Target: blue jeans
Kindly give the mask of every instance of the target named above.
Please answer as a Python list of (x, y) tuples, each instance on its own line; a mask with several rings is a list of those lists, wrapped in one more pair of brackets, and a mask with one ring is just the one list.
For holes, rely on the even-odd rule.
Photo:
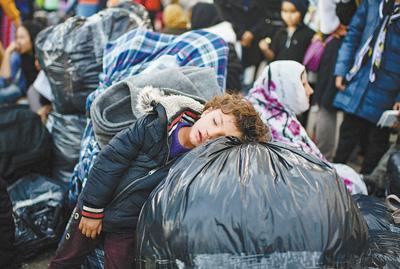
[(13, 84), (3, 88), (0, 88), (0, 104), (9, 103), (14, 103), (21, 97), (25, 95), (25, 94), (17, 85)]
[(76, 10), (76, 15), (78, 16), (89, 17), (94, 14), (98, 12), (99, 10), (99, 5), (89, 4), (78, 4)]

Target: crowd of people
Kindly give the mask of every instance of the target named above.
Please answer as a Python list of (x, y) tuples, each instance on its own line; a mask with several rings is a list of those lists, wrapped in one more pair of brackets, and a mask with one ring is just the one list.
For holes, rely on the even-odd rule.
[[(32, 174), (45, 176), (61, 184), (66, 196), (62, 211), (69, 223), (52, 244), (59, 246), (48, 268), (135, 268), (136, 228), (142, 208), (151, 194), (188, 151), (227, 135), (241, 144), (279, 142), (320, 161), (333, 168), (350, 195), (363, 194), (387, 200), (395, 224), (400, 224), (400, 177), (399, 140), (395, 138), (400, 128), (400, 0), (209, 0), (107, 0), (0, 0), (0, 236), (0, 268), (19, 268), (21, 262), (14, 234), (17, 223), (12, 189), (24, 176)], [(127, 23), (122, 27), (111, 27), (97, 22), (108, 19)], [(78, 36), (79, 27), (86, 27), (92, 36), (80, 41)], [(65, 49), (61, 57), (57, 50), (72, 40), (78, 51)], [(83, 46), (93, 43), (94, 53)], [(120, 10), (128, 10), (126, 18)], [(95, 254), (100, 249), (102, 258)], [(65, 40), (56, 39), (65, 34)]]

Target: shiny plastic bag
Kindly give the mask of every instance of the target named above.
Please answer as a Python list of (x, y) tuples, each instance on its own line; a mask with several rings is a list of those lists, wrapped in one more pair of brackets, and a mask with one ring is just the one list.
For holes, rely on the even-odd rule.
[(353, 196), (353, 198), (357, 205), (368, 226), (369, 231), (370, 230), (385, 231), (389, 231), (393, 229), (394, 225), (395, 225), (391, 214), (385, 205), (384, 201), (380, 199), (375, 197), (358, 194)]
[(368, 246), (361, 256), (362, 257), (354, 262), (350, 268), (384, 268), (388, 269), (395, 268), (400, 268), (400, 226), (395, 224), (392, 217), (383, 200), (375, 197), (358, 194), (353, 196), (353, 198), (362, 214), (368, 226), (369, 232)]
[(98, 87), (99, 81), (99, 74), (102, 70), (102, 65), (103, 49), (108, 41), (113, 41), (125, 33), (137, 27), (150, 27), (146, 11), (139, 5), (132, 4), (132, 8), (128, 9), (120, 8), (110, 8), (100, 12), (88, 18), (80, 17), (73, 17), (61, 24), (47, 28), (39, 34), (36, 40), (36, 49), (41, 67), (45, 71), (50, 83), (55, 98), (54, 103), (55, 110), (59, 113), (64, 114), (85, 114), (85, 104), (87, 96)]
[(31, 173), (37, 173), (46, 174), (50, 171), (52, 156), (51, 157), (52, 148), (51, 137), (43, 124), (39, 116), (31, 111), (28, 106), (22, 105), (0, 106), (0, 176), (10, 185), (21, 177)]
[[(137, 258), (139, 268), (263, 268), (271, 263), (284, 259), (288, 263), (296, 263), (298, 256), (307, 253), (318, 265), (331, 264), (347, 264), (349, 259), (361, 254), (367, 244), (368, 228), (345, 186), (336, 173), (329, 165), (311, 156), (280, 143), (274, 142), (263, 144), (239, 144), (236, 140), (223, 137), (194, 149), (189, 152), (171, 169), (167, 178), (152, 194), (142, 210), (137, 227)], [(305, 261), (295, 268), (310, 268)], [(246, 264), (249, 259), (253, 261), (252, 265)], [(201, 266), (206, 259), (208, 266)]]
[(384, 231), (380, 231), (376, 230), (374, 231), (370, 231), (369, 236), (368, 248), (363, 254), (359, 260), (349, 268), (370, 268), (391, 269), (400, 268), (400, 232)]
[(70, 179), (73, 169), (78, 161), (82, 136), (88, 119), (84, 116), (78, 115), (63, 115), (52, 111), (49, 115), (48, 120), (46, 125), (52, 137), (53, 143), (53, 155), (52, 178), (58, 180), (68, 183)]
[(9, 193), (13, 208), (13, 213), (16, 229), (15, 240), (16, 238), (16, 245), (21, 251), (20, 255), (24, 258), (29, 258), (41, 253), (45, 249), (51, 246), (56, 246), (64, 230), (65, 224), (65, 220), (63, 214), (64, 202), (64, 198), (66, 187), (59, 183), (44, 176), (32, 174), (24, 177), (20, 179), (8, 188)]

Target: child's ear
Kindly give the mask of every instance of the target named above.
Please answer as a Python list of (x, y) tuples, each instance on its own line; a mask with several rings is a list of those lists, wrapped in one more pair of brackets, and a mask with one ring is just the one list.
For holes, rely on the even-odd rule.
[(208, 108), (208, 109), (204, 111), (201, 115), (201, 117), (207, 114), (213, 110), (210, 108)]

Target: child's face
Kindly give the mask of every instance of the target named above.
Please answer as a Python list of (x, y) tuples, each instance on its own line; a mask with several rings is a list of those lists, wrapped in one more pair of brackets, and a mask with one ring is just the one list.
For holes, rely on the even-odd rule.
[(32, 50), (32, 42), (31, 42), (28, 30), (24, 27), (23, 26), (19, 26), (17, 29), (16, 33), (16, 37), (15, 41), (16, 45), (16, 51), (19, 53), (23, 54), (28, 52)]
[(288, 27), (293, 27), (299, 25), (301, 21), (301, 14), (296, 8), (294, 4), (290, 3), (290, 2), (285, 1), (282, 3), (281, 10), (281, 17)]
[(190, 131), (189, 138), (192, 145), (198, 146), (210, 140), (223, 136), (230, 136), (241, 137), (242, 133), (238, 129), (235, 124), (235, 117), (230, 114), (224, 114), (221, 109), (211, 110), (210, 109), (202, 113), (201, 117), (192, 127)]

